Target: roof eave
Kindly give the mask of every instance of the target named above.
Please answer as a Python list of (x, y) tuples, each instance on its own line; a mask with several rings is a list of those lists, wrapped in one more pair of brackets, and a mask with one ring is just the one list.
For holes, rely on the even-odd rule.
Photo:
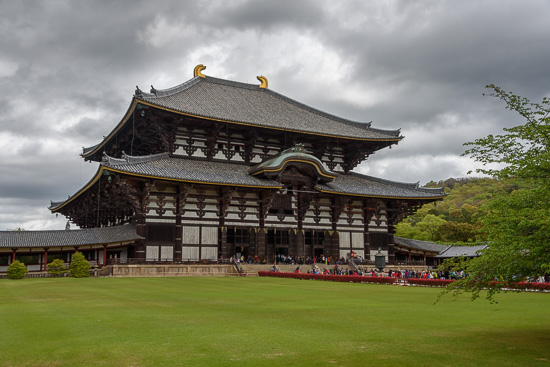
[[(123, 118), (117, 125), (103, 140), (103, 141), (89, 148), (83, 148), (83, 153), (80, 155), (86, 160), (93, 160), (89, 159), (100, 152), (101, 148), (105, 146), (124, 126), (133, 114), (138, 104), (145, 104), (142, 100), (138, 99), (134, 96)], [(91, 149), (87, 152), (86, 149)]]
[(185, 116), (218, 122), (227, 123), (251, 127), (255, 127), (272, 130), (291, 132), (309, 135), (329, 137), (348, 140), (357, 141), (382, 142), (392, 142), (396, 144), (403, 139), (403, 136), (382, 138), (359, 138), (347, 136), (318, 133), (309, 132), (295, 129), (274, 127), (233, 120), (229, 120), (200, 115), (195, 114), (170, 108), (156, 104), (150, 101), (139, 100), (139, 103), (147, 106), (156, 108), (165, 111)]

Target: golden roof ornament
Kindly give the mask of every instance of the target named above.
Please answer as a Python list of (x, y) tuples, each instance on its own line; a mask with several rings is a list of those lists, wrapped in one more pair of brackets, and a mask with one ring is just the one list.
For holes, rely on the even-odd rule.
[(268, 88), (268, 81), (266, 77), (262, 76), (257, 76), (257, 78), (261, 83), (259, 87), (260, 88)]
[(198, 76), (202, 78), (205, 78), (205, 76), (206, 75), (202, 74), (202, 70), (207, 69), (205, 68), (207, 67), (202, 64), (198, 64), (194, 69), (194, 77), (196, 77)]

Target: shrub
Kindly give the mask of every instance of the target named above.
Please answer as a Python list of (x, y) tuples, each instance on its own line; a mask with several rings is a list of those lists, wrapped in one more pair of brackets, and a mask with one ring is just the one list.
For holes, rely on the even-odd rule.
[(14, 260), (8, 267), (6, 277), (9, 279), (20, 279), (24, 278), (28, 271), (27, 267), (22, 263), (18, 260)]
[(64, 261), (60, 259), (56, 259), (51, 262), (47, 264), (47, 272), (57, 277), (67, 272), (67, 270), (65, 266)]
[(69, 276), (77, 278), (88, 277), (90, 276), (89, 269), (90, 271), (90, 264), (85, 258), (83, 254), (77, 251), (73, 256), (73, 257), (69, 268), (70, 272)]

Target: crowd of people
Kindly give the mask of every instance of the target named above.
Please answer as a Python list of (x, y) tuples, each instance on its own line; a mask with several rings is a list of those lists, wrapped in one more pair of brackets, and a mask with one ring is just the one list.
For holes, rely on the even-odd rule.
[[(407, 269), (380, 271), (374, 268), (368, 269), (362, 266), (357, 267), (356, 270), (341, 265), (348, 265), (349, 261), (345, 257), (337, 258), (326, 257), (323, 255), (316, 257), (297, 257), (289, 256), (279, 253), (274, 264), (271, 268), (272, 273), (280, 271), (277, 265), (297, 265), (295, 272), (302, 273), (302, 266), (307, 266), (306, 273), (311, 274), (338, 275), (354, 275), (378, 277), (392, 277), (405, 280), (410, 278), (423, 279), (443, 279), (458, 280), (468, 276), (464, 271), (421, 270)], [(236, 261), (251, 264), (258, 264), (261, 262), (256, 255), (256, 258), (240, 256)], [(537, 278), (529, 279), (530, 282), (546, 283), (550, 283), (550, 275), (546, 274)], [(356, 256), (354, 260), (359, 263), (362, 259)]]
[[(398, 279), (420, 278), (421, 279), (459, 279), (465, 276), (464, 272), (458, 272), (430, 271), (428, 270), (418, 271), (406, 269), (398, 270), (394, 270), (390, 269), (386, 272), (375, 269), (368, 269), (361, 267), (355, 270), (350, 267), (348, 268), (344, 267), (338, 262), (333, 266), (320, 268), (317, 263), (313, 263), (312, 266), (307, 268), (306, 273), (311, 274), (338, 275), (354, 275), (378, 277), (394, 277)], [(302, 273), (302, 264), (296, 264), (289, 261), (282, 260), (279, 264), (290, 265), (298, 265), (294, 272), (297, 273)], [(271, 267), (270, 271), (275, 272), (279, 272), (280, 270), (276, 263)]]

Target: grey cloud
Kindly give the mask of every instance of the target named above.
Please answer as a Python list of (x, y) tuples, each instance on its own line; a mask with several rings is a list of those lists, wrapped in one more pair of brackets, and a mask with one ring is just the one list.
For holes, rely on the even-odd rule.
[[(0, 61), (17, 66), (17, 71), (0, 74), (0, 138), (5, 146), (0, 146), (0, 229), (15, 227), (13, 216), (20, 218), (18, 226), (38, 228), (63, 228), (65, 221), (50, 215), (45, 208), (51, 200), (61, 200), (77, 191), (94, 174), (95, 166), (80, 162), (81, 147), (95, 144), (119, 122), (128, 107), (136, 84), (146, 91), (152, 83), (158, 88), (169, 88), (190, 78), (193, 65), (206, 63), (208, 75), (255, 83), (255, 75), (265, 74), (274, 90), (327, 112), (358, 121), (372, 121), (374, 128), (401, 129), (405, 139), (391, 150), (376, 152), (359, 169), (382, 178), (424, 182), (465, 175), (471, 164), (467, 158), (459, 156), (464, 150), (462, 144), (521, 122), (519, 117), (507, 110), (499, 100), (482, 96), (486, 84), (493, 83), (537, 101), (550, 92), (548, 35), (550, 31), (550, 4), (545, 1), (486, 0), (473, 2), (430, 1), (417, 2), (407, 1), (373, 2), (357, 1), (166, 1), (158, 2), (125, 0), (113, 2), (0, 1)], [(347, 89), (355, 92), (349, 98), (337, 94)], [(307, 52), (312, 46), (317, 46), (315, 55)], [(324, 65), (321, 71), (310, 65)], [(385, 97), (370, 101), (372, 95)]]

